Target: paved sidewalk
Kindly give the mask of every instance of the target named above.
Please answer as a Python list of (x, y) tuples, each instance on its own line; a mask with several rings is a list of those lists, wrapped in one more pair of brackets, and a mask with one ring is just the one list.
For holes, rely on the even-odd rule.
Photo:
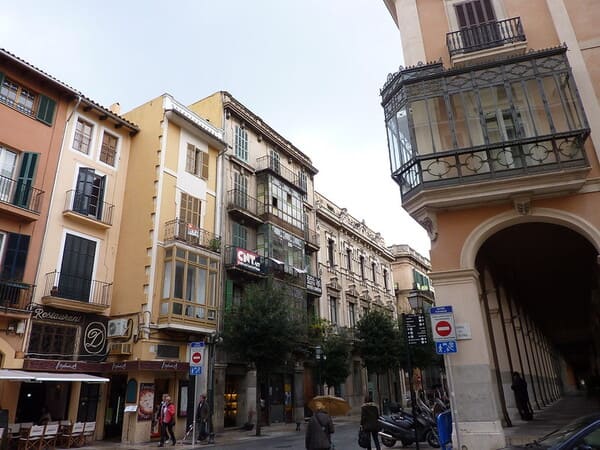
[[(300, 433), (304, 435), (306, 425), (302, 423), (300, 431), (296, 431), (296, 423), (275, 423), (268, 426), (261, 427), (261, 436), (257, 438), (255, 430), (247, 431), (238, 428), (234, 429), (228, 429), (221, 433), (216, 434), (214, 444), (208, 444), (198, 441), (194, 447), (190, 442), (178, 442), (175, 446), (165, 445), (164, 450), (174, 449), (175, 450), (189, 450), (197, 448), (218, 448), (219, 445), (224, 445), (239, 442), (267, 439), (296, 434)], [(158, 447), (158, 442), (156, 441), (134, 444), (126, 444), (118, 442), (104, 441), (95, 441), (84, 447), (85, 450), (146, 450), (150, 447)], [(354, 416), (334, 417), (334, 424), (353, 423), (357, 423), (361, 418), (357, 415)]]

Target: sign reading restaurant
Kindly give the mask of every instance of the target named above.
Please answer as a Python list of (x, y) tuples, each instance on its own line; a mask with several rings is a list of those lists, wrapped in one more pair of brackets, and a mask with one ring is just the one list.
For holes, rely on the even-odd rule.
[(261, 272), (261, 267), (260, 256), (257, 254), (248, 250), (241, 248), (236, 248), (236, 266), (255, 272)]

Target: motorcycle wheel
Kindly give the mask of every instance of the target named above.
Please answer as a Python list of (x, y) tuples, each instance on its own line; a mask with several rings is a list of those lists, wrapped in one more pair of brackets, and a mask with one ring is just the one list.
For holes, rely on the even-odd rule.
[(437, 435), (433, 430), (429, 430), (429, 431), (426, 436), (426, 439), (429, 445), (434, 448), (440, 448), (441, 446), (439, 442), (439, 439)]
[(381, 436), (381, 441), (386, 447), (390, 447), (390, 448), (394, 446), (396, 442), (396, 440), (392, 439), (387, 437)]
[(401, 443), (403, 447), (407, 447), (413, 443), (413, 441), (407, 440), (401, 440)]

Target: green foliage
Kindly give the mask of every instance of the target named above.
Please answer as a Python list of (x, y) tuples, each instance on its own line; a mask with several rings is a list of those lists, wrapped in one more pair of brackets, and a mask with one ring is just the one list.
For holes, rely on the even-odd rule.
[[(417, 368), (424, 369), (435, 366), (441, 367), (443, 364), (443, 357), (435, 352), (435, 346), (430, 325), (430, 314), (425, 314), (426, 318), (425, 322), (427, 327), (428, 340), (428, 344), (411, 345), (412, 368)], [(400, 316), (398, 320), (398, 326), (401, 331), (398, 347), (402, 356), (400, 360), (400, 367), (405, 370), (408, 370), (408, 346), (404, 330), (403, 316)]]
[(344, 329), (338, 333), (328, 333), (322, 342), (323, 351), (327, 358), (323, 362), (323, 379), (328, 386), (337, 386), (345, 382), (351, 371), (350, 367), (352, 347), (350, 338)]
[(399, 366), (400, 355), (399, 350), (400, 334), (398, 329), (392, 318), (380, 311), (376, 310), (371, 310), (367, 314), (363, 315), (356, 325), (356, 332), (357, 341), (355, 344), (357, 350), (369, 372), (379, 374), (383, 374), (388, 370)]
[(243, 360), (253, 363), (258, 371), (264, 373), (284, 363), (294, 351), (298, 349), (305, 338), (306, 330), (304, 313), (295, 306), (293, 300), (281, 285), (275, 285), (271, 279), (265, 282), (246, 286), (243, 298), (238, 306), (233, 307), (225, 313), (224, 321), (223, 342), (227, 350), (237, 355)]

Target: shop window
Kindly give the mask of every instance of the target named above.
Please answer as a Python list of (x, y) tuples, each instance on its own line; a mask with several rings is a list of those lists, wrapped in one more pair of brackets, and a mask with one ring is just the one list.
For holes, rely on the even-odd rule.
[(30, 341), (27, 355), (39, 358), (51, 359), (72, 360), (75, 358), (76, 350), (76, 345), (77, 327), (59, 326), (41, 323), (34, 323), (32, 327)]

